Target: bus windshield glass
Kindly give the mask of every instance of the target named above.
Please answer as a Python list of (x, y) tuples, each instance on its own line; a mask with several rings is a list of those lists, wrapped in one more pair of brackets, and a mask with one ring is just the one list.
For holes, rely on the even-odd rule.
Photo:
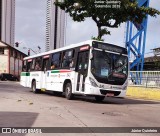
[(104, 51), (96, 50), (94, 50), (92, 51), (93, 55), (93, 59), (91, 61), (91, 71), (92, 73), (99, 82), (104, 83), (119, 85), (123, 85), (126, 80), (128, 75), (128, 60), (127, 56), (115, 53), (112, 53)]

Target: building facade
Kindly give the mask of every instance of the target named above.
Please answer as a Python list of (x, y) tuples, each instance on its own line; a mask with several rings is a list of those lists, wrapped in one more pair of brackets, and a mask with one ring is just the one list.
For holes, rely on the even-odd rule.
[(59, 48), (64, 46), (64, 42), (65, 28), (65, 12), (56, 6), (55, 7), (54, 2), (57, 0), (47, 0), (47, 5), (46, 22), (46, 46), (45, 50), (47, 51)]
[(14, 41), (15, 25), (15, 0), (0, 0), (0, 40), (12, 46), (14, 46)]
[(19, 77), (22, 69), (22, 66), (23, 58), (27, 56), (27, 55), (19, 51), (8, 44), (4, 42), (0, 41), (0, 73), (9, 73), (15, 75)]

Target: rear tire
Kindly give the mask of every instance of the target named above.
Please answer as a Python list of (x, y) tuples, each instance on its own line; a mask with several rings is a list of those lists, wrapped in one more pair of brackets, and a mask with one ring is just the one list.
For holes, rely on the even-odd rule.
[(95, 96), (95, 100), (98, 102), (102, 102), (104, 100), (105, 96)]
[(36, 88), (36, 81), (33, 81), (32, 85), (32, 89), (33, 93), (36, 93), (34, 94), (41, 92), (37, 89)]
[(72, 87), (71, 83), (67, 83), (65, 86), (65, 97), (69, 100), (73, 99), (74, 95), (72, 93)]

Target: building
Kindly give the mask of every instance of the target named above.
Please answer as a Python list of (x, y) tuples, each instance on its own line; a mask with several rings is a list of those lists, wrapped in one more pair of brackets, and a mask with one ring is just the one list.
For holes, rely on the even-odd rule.
[(57, 0), (47, 0), (47, 5), (46, 22), (46, 46), (45, 50), (47, 51), (59, 48), (64, 46), (64, 42), (65, 26), (65, 11), (61, 10), (61, 9), (54, 5), (54, 2)]
[(144, 70), (151, 71), (160, 71), (160, 47), (158, 48), (154, 48), (153, 50), (153, 54), (155, 55), (148, 57), (145, 58), (144, 66)]
[(22, 69), (22, 64), (23, 58), (27, 56), (27, 55), (14, 48), (8, 44), (4, 42), (0, 41), (0, 73), (9, 73), (15, 75), (19, 77)]
[(12, 46), (14, 46), (14, 40), (15, 24), (15, 0), (0, 0), (0, 40)]
[[(143, 71), (160, 71), (160, 47), (152, 49), (154, 51), (147, 53), (147, 54), (144, 59), (144, 62)], [(133, 71), (137, 71), (136, 67), (134, 67), (130, 70)]]

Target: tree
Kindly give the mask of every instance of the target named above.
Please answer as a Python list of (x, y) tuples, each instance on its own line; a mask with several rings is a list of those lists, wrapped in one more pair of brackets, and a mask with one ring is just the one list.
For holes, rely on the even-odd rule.
[(124, 22), (129, 21), (135, 22), (139, 24), (142, 23), (143, 19), (147, 17), (147, 15), (149, 15), (153, 17), (160, 14), (160, 12), (157, 10), (153, 8), (149, 7), (139, 7), (137, 1), (135, 0), (113, 0), (118, 3), (111, 3), (111, 1), (107, 2), (106, 0), (65, 0), (62, 2), (58, 2), (58, 0), (55, 3), (55, 4), (67, 13), (69, 13), (70, 17), (75, 21), (79, 22), (83, 21), (87, 18), (92, 18), (95, 23), (96, 23), (98, 30), (98, 36), (95, 38), (94, 39), (102, 40), (102, 36), (107, 35), (105, 34), (110, 34), (110, 31), (108, 31), (107, 27), (112, 28), (117, 28), (120, 24)]

